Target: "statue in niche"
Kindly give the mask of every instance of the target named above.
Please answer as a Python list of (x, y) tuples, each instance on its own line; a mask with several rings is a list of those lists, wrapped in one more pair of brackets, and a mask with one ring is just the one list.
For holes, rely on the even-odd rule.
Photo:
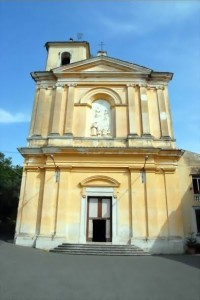
[(92, 105), (92, 117), (91, 132), (91, 136), (96, 136), (101, 137), (106, 136), (110, 136), (111, 132), (110, 125), (110, 107), (109, 103), (103, 100), (97, 100), (99, 101), (95, 101)]

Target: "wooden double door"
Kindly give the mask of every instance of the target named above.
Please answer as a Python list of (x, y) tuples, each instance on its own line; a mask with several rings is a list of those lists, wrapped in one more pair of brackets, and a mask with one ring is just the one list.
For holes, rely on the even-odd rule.
[(112, 240), (112, 198), (110, 197), (102, 197), (98, 196), (100, 197), (88, 197), (87, 214), (87, 241), (100, 242), (111, 242)]

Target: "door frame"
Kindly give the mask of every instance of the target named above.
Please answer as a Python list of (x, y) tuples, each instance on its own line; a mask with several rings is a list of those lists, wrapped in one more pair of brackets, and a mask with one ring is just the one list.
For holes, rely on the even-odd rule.
[(81, 206), (80, 217), (79, 241), (79, 242), (84, 244), (87, 243), (86, 237), (87, 231), (87, 211), (88, 207), (87, 202), (87, 197), (90, 196), (94, 197), (97, 196), (107, 197), (111, 197), (112, 209), (112, 244), (118, 244), (118, 203), (116, 195), (116, 193), (114, 193), (114, 188), (112, 187), (86, 187), (84, 193), (85, 194), (82, 194), (80, 206)]
[[(110, 196), (100, 195), (102, 196), (87, 196), (87, 215), (86, 232), (86, 241), (91, 242), (93, 241), (93, 237), (91, 238), (87, 235), (89, 235), (89, 221), (90, 219), (93, 220), (97, 219), (98, 220), (110, 220), (110, 237), (108, 238), (106, 238), (106, 242), (112, 242), (112, 197)], [(98, 206), (97, 208), (98, 214), (97, 218), (93, 218), (89, 218), (89, 201), (91, 198), (95, 198), (98, 199)], [(103, 218), (102, 215), (102, 199), (109, 199), (110, 201), (110, 217), (108, 218)]]

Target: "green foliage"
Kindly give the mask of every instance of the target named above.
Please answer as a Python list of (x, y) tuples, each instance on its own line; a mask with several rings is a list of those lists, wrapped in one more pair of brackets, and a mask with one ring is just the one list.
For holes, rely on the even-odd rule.
[(19, 195), (22, 173), (22, 167), (17, 165), (18, 166), (14, 166), (13, 167), (11, 158), (6, 158), (4, 154), (0, 151), (0, 221), (3, 222), (8, 222), (12, 223), (15, 222), (16, 218)]
[(197, 239), (193, 237), (193, 234), (195, 233), (191, 233), (189, 237), (186, 238), (185, 243), (188, 248), (196, 248), (197, 244)]

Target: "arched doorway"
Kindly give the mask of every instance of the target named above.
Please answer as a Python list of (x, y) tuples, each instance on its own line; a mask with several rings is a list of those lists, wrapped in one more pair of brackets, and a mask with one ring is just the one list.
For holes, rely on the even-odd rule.
[(80, 184), (82, 187), (81, 212), (80, 229), (80, 239), (79, 239), (81, 243), (92, 242), (108, 242), (117, 243), (117, 201), (116, 190), (120, 184), (115, 179), (105, 176), (97, 175), (84, 179)]

